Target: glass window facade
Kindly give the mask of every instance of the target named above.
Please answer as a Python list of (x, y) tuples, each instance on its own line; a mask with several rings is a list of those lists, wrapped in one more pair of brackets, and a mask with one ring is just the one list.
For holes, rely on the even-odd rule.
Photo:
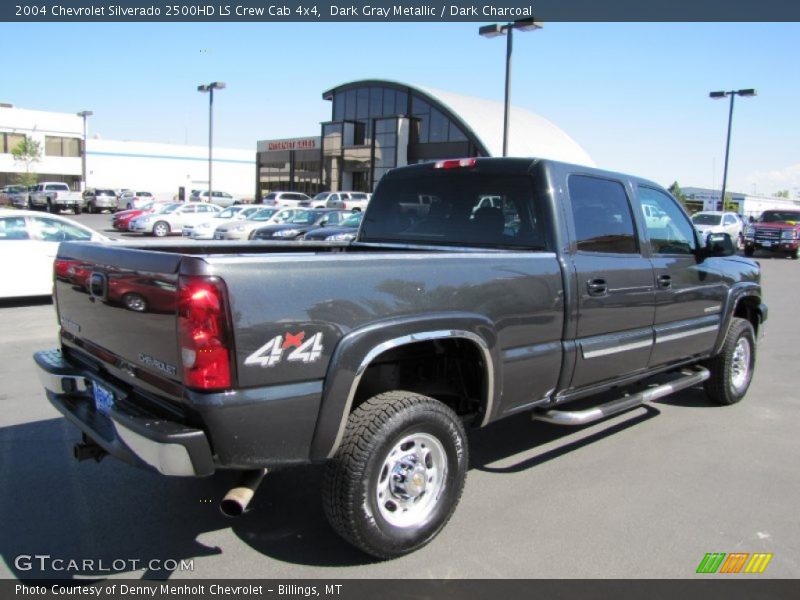
[(441, 159), (484, 155), (480, 141), (469, 136), (458, 116), (449, 112), (448, 108), (410, 87), (390, 82), (365, 81), (344, 85), (326, 92), (323, 97), (331, 102), (331, 121), (321, 124), (320, 148), (315, 150), (289, 151), (285, 157), (276, 152), (259, 152), (258, 157), (258, 193), (260, 198), (268, 190), (298, 190), (311, 195), (320, 191), (372, 191), (386, 171), (402, 165)]
[(81, 157), (81, 146), (79, 138), (72, 138), (52, 136), (46, 136), (44, 154), (48, 156)]

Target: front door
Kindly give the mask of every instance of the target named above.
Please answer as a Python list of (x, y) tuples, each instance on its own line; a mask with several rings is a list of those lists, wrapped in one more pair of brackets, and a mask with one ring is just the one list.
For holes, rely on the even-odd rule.
[(576, 244), (573, 258), (576, 271), (578, 304), (577, 341), (577, 360), (570, 388), (601, 382), (646, 370), (653, 342), (654, 292), (652, 264), (642, 253), (635, 227), (628, 195), (621, 181), (573, 174), (568, 181)]

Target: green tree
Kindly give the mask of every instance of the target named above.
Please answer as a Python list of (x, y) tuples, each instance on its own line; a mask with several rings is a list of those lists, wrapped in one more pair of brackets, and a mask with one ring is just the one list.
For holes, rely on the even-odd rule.
[(14, 161), (25, 165), (25, 173), (19, 174), (16, 178), (20, 185), (29, 186), (33, 185), (37, 183), (37, 174), (31, 171), (33, 165), (40, 162), (42, 154), (41, 143), (26, 135), (11, 151)]
[(782, 190), (774, 193), (773, 196), (775, 197), (788, 199), (790, 197), (790, 193), (789, 190)]
[(669, 187), (668, 190), (685, 208), (688, 198), (681, 188), (679, 184), (676, 179)]

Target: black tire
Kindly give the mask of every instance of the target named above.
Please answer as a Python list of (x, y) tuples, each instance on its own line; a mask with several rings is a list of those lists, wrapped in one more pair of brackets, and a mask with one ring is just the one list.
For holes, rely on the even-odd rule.
[(153, 226), (152, 230), (152, 234), (156, 237), (163, 237), (169, 234), (171, 230), (170, 226), (167, 222), (163, 221), (157, 221)]
[(798, 248), (791, 252), (790, 251), (789, 257), (793, 260), (798, 260), (799, 257), (800, 259), (800, 247), (798, 247)]
[(78, 205), (76, 205), (74, 209), (74, 214), (76, 215), (80, 215), (82, 211), (82, 208)]
[(407, 391), (392, 391), (375, 396), (358, 407), (349, 417), (341, 444), (335, 456), (327, 465), (323, 487), (323, 502), (326, 515), (334, 530), (347, 541), (373, 557), (387, 559), (405, 555), (427, 544), (442, 530), (454, 512), (462, 493), (468, 468), (468, 453), (464, 428), (457, 415), (448, 407), (434, 399)]
[(46, 211), (47, 213), (51, 213), (55, 212), (53, 210), (52, 201), (49, 199), (47, 199), (46, 202)]
[(703, 383), (706, 393), (711, 400), (722, 405), (730, 405), (739, 402), (745, 395), (751, 382), (755, 364), (756, 353), (755, 334), (751, 323), (745, 319), (734, 317), (731, 322), (722, 349), (718, 355), (706, 361), (705, 365), (711, 373), (710, 378)]
[(753, 256), (755, 251), (754, 247), (745, 247), (744, 251), (744, 255), (747, 257), (751, 257)]

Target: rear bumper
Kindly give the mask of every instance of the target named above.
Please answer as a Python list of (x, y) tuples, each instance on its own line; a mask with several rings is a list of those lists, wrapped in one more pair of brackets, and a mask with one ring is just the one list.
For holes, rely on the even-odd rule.
[[(126, 406), (124, 392), (108, 382), (99, 380), (95, 374), (72, 366), (66, 362), (58, 349), (35, 353), (34, 358), (37, 365), (40, 380), (45, 389), (48, 400), (70, 421), (108, 453), (130, 464), (174, 476), (206, 476), (214, 473), (214, 464), (209, 442), (204, 431), (166, 420)], [(105, 415), (95, 408), (93, 389), (96, 383), (115, 393), (115, 403)]]

